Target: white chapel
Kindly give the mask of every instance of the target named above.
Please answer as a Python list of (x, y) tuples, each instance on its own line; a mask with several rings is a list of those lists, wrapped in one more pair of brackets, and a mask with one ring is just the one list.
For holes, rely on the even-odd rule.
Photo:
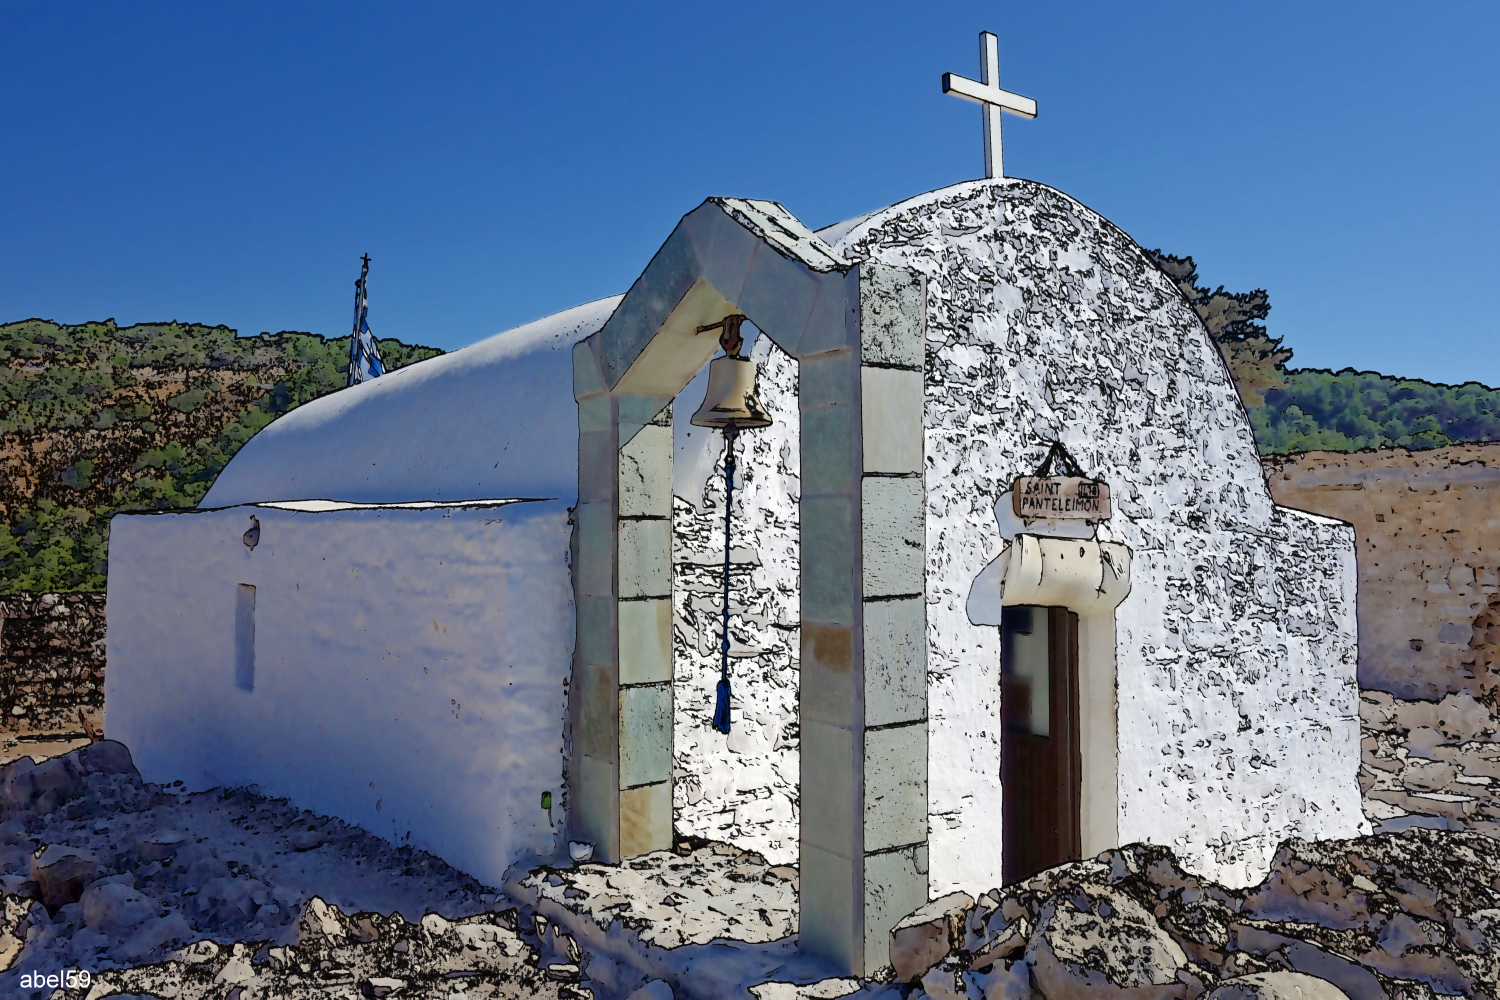
[[(129, 744), (143, 777), (196, 789), (244, 784), (431, 851), (493, 886), (510, 870), (566, 860), (571, 841), (607, 864), (672, 846), (674, 831), (735, 844), (800, 869), (801, 946), (858, 973), (884, 966), (889, 927), (928, 898), (959, 888), (975, 892), (1134, 840), (1171, 846), (1189, 867), (1232, 885), (1260, 879), (1280, 839), (1349, 837), (1369, 831), (1359, 803), (1354, 534), (1350, 525), (1274, 504), (1263, 478), (1250, 425), (1216, 345), (1179, 290), (1128, 235), (1064, 193), (999, 170), (999, 88), (984, 80), (945, 79), (945, 89), (984, 101), (990, 177), (930, 192), (815, 233), (776, 202), (712, 197), (679, 220), (626, 294), (587, 303), (308, 403), (265, 428), (229, 463), (197, 510), (116, 516), (110, 539), (106, 708), (111, 737)], [(693, 422), (725, 319), (739, 316), (767, 425), (738, 432), (729, 546), (728, 654), (724, 654), (725, 436)], [(1048, 481), (1062, 466), (1109, 501), (1088, 518), (1017, 503), (1017, 480)], [(733, 690), (728, 734), (711, 725), (725, 662)]]

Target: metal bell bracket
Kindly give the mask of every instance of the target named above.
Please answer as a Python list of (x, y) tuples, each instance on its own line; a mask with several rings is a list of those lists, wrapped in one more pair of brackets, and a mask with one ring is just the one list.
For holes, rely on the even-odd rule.
[(747, 318), (741, 314), (733, 314), (716, 323), (697, 327), (696, 332), (700, 334), (715, 329), (721, 330), (719, 343), (729, 357), (739, 357), (739, 352), (743, 344), (743, 339), (740, 332), (740, 327)]

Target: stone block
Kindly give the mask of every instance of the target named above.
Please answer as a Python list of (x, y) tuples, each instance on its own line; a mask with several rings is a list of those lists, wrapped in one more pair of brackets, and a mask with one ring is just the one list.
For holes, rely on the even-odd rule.
[(591, 337), (574, 344), (572, 351), (574, 393), (577, 400), (607, 392), (608, 388), (594, 352), (595, 338)]
[(671, 781), (619, 791), (620, 813), (620, 858), (629, 858), (654, 851), (669, 849), (672, 845), (672, 806)]
[(925, 278), (920, 274), (872, 262), (864, 262), (859, 267), (861, 346), (862, 361), (867, 364), (891, 365), (920, 370), (924, 363), (926, 300)]
[(608, 427), (601, 430), (579, 431), (579, 498), (581, 502), (603, 502), (613, 500), (618, 491), (618, 451), (613, 430)]
[(861, 373), (863, 460), (863, 468), (866, 473), (921, 473), (923, 469), (924, 384), (921, 371), (866, 367)]
[(928, 885), (924, 847), (867, 855), (865, 863), (865, 942), (867, 967), (876, 968), (891, 964), (900, 982), (913, 982), (951, 951), (961, 939), (964, 912), (973, 901), (966, 893), (955, 893), (928, 903)]
[(597, 336), (600, 340), (598, 351), (601, 372), (610, 388), (617, 384), (697, 278), (698, 263), (691, 241), (679, 226), (655, 255)]
[(856, 721), (853, 717), (856, 676), (853, 670), (853, 630), (852, 626), (805, 622), (801, 627), (799, 685), (800, 710), (803, 721), (815, 720), (835, 725), (850, 726)]
[(924, 485), (920, 477), (904, 478), (866, 477), (861, 484), (862, 499), (861, 512), (863, 531), (863, 597), (919, 595), (924, 592), (924, 559), (925, 527), (923, 519)]
[(619, 688), (620, 785), (622, 789), (663, 781), (670, 777), (672, 744), (672, 690), (670, 684)]
[[(616, 394), (615, 405), (619, 424), (639, 427), (647, 425), (664, 426), (671, 427), (670, 404), (671, 398), (644, 392), (622, 392)], [(622, 447), (627, 443), (623, 440), (618, 443)], [(635, 432), (631, 432), (632, 439)]]
[(915, 983), (924, 973), (959, 948), (965, 914), (975, 901), (966, 892), (955, 892), (923, 904), (899, 919), (889, 932), (889, 957), (899, 982)]
[[(579, 661), (605, 667), (616, 662), (617, 653), (615, 619), (617, 603), (612, 597), (587, 597), (581, 596), (576, 599), (576, 657)], [(619, 605), (622, 609), (628, 605)]]
[(800, 358), (809, 358), (827, 352), (853, 347), (857, 342), (857, 304), (853, 290), (854, 279), (850, 276), (830, 273), (820, 276), (819, 292), (798, 343), (796, 353)]
[(576, 756), (576, 768), (570, 776), (569, 819), (572, 839), (594, 845), (594, 861), (610, 863), (619, 859), (619, 831), (617, 812), (619, 806), (618, 773), (614, 760), (603, 760), (584, 753)]
[(578, 692), (580, 733), (575, 734), (575, 739), (585, 753), (602, 760), (618, 761), (618, 693), (613, 666), (608, 664), (577, 663), (583, 678)]
[[(865, 602), (863, 610), (865, 721), (866, 726), (880, 726), (926, 719), (927, 710), (927, 671), (926, 606), (923, 597)], [(804, 673), (808, 660), (803, 652)]]
[(643, 427), (619, 453), (619, 517), (651, 517), (670, 518), (672, 513), (671, 499), (673, 446), (671, 427), (650, 424)]
[(811, 846), (804, 841), (801, 848), (799, 867), (799, 944), (802, 951), (826, 959), (838, 966), (858, 972), (853, 966), (860, 949), (856, 939), (854, 918), (856, 910), (855, 863), (847, 857)]
[(779, 344), (797, 344), (800, 340), (819, 290), (819, 282), (803, 268), (762, 244), (756, 247), (738, 304), (742, 312), (761, 330), (768, 334)]
[(821, 408), (827, 406), (852, 406), (859, 399), (861, 370), (856, 353), (848, 349), (799, 360), (798, 375), (798, 404), (804, 410)]
[(860, 480), (859, 455), (853, 430), (854, 414), (852, 407), (839, 406), (803, 411), (800, 417), (800, 464), (803, 496), (834, 495), (853, 496)]
[(670, 538), (671, 528), (670, 521), (661, 520), (625, 521), (619, 521), (619, 554), (618, 591), (621, 598), (657, 597), (670, 598), (671, 592)]
[(729, 302), (737, 302), (744, 287), (751, 259), (760, 241), (727, 214), (720, 205), (706, 203), (683, 220), (683, 228), (692, 240), (702, 278)]
[(608, 501), (596, 502), (581, 502), (575, 510), (573, 516), (578, 543), (578, 563), (575, 575), (579, 597), (612, 597), (614, 593), (614, 576), (616, 552), (616, 521), (613, 502)]
[(854, 858), (859, 851), (860, 841), (855, 828), (855, 770), (859, 763), (855, 753), (853, 734), (847, 729), (804, 719), (801, 728), (800, 759), (801, 791), (801, 825), (804, 848), (809, 844), (848, 858)]
[[(671, 603), (670, 598), (619, 602), (618, 658), (620, 683), (624, 685), (658, 683), (672, 680), (672, 665)], [(580, 637), (583, 631), (582, 619), (584, 611), (580, 606)]]
[(613, 406), (611, 398), (606, 394), (601, 393), (580, 399), (578, 403), (578, 418), (580, 434), (603, 432), (607, 434), (612, 430)]
[(926, 721), (891, 728), (866, 730), (864, 744), (864, 847), (869, 852), (925, 842), (928, 831), (928, 742)]
[(802, 617), (806, 620), (854, 624), (855, 582), (851, 568), (853, 564), (853, 502), (847, 497), (804, 497), (801, 504), (800, 568)]

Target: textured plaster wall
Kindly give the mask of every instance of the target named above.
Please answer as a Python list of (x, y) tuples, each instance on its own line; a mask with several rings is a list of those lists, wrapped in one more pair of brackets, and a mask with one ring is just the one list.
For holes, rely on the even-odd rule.
[[(562, 743), (565, 696), (574, 634), (567, 509), (557, 502), (417, 510), (382, 508), (307, 512), (257, 506), (157, 515), (120, 515), (111, 524), (105, 712), (111, 737), (127, 744), (147, 781), (184, 781), (187, 790), (255, 784), (264, 792), (427, 850), (495, 886), (511, 863), (554, 856), (563, 844)], [(253, 690), (236, 686), (236, 598), (239, 584), (256, 586)], [(259, 544), (251, 552), (241, 540), (253, 514), (260, 522)], [(553, 793), (550, 815), (539, 806), (545, 791)]]
[(727, 737), (710, 728), (720, 661), (724, 498), (722, 435), (686, 424), (703, 397), (699, 379), (685, 390), (674, 409), (679, 439), (673, 545), (675, 711), (674, 726), (674, 808), (678, 829), (758, 851), (777, 864), (798, 862), (798, 668), (800, 637), (798, 501), (800, 496), (796, 362), (765, 337), (758, 337), (750, 353), (757, 366), (760, 398), (775, 422), (771, 427), (742, 434), (736, 446), (738, 467), (734, 497), (731, 588), (731, 675), (734, 694), (731, 734)]
[[(1039, 184), (1011, 180), (967, 184), (920, 197), (854, 223), (836, 247), (850, 255), (924, 272), (929, 279), (926, 402), (931, 892), (989, 887), (1000, 881), (999, 629), (971, 624), (965, 608), (974, 580), (1021, 524), (994, 510), (1016, 475), (1033, 472), (1052, 440), (1061, 439), (1086, 470), (1111, 482), (1118, 512), (1096, 535), (1134, 550), (1133, 589), (1116, 614), (1119, 768), (1112, 807), (1120, 843), (1142, 839), (1171, 846), (1198, 871), (1235, 884), (1259, 879), (1276, 844), (1287, 836), (1336, 837), (1366, 831), (1356, 777), (1359, 758), (1353, 533), (1345, 523), (1276, 507), (1267, 491), (1248, 426), (1223, 365), (1192, 310), (1126, 235), (1078, 203)], [(712, 447), (713, 466), (679, 446), (674, 531), (677, 824), (684, 831), (725, 839), (783, 862), (796, 858), (797, 476), (796, 365), (761, 337), (755, 347), (761, 396), (777, 422), (742, 439), (732, 612), (736, 731), (727, 741), (708, 727), (716, 678), (723, 501), (721, 445)], [(701, 400), (690, 386), (674, 410), (684, 422)]]
[(1259, 878), (1280, 838), (1348, 836), (1366, 830), (1359, 799), (1353, 531), (1345, 524), (1274, 507), (1262, 478), (1251, 433), (1220, 358), (1193, 312), (1127, 236), (1073, 199), (1029, 181), (967, 183), (916, 198), (854, 223), (835, 247), (853, 259), (871, 259), (924, 273), (928, 280), (926, 456), (932, 892), (998, 883), (1000, 810), (999, 630), (970, 624), (964, 608), (972, 582), (1002, 545), (993, 506), (1015, 476), (1032, 472), (1053, 440), (1062, 440), (1088, 473), (1111, 482), (1117, 513), (1097, 530), (1099, 539), (1124, 542), (1134, 551), (1133, 589), (1117, 612), (1119, 840), (1169, 844), (1198, 871), (1233, 884)]

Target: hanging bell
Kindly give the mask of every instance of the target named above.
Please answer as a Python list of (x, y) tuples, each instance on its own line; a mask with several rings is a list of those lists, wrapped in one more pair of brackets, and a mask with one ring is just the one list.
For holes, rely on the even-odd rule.
[(755, 366), (751, 359), (737, 355), (724, 355), (710, 361), (708, 386), (704, 401), (691, 418), (691, 423), (697, 427), (724, 428), (732, 424), (740, 430), (771, 426), (772, 421), (755, 392)]

